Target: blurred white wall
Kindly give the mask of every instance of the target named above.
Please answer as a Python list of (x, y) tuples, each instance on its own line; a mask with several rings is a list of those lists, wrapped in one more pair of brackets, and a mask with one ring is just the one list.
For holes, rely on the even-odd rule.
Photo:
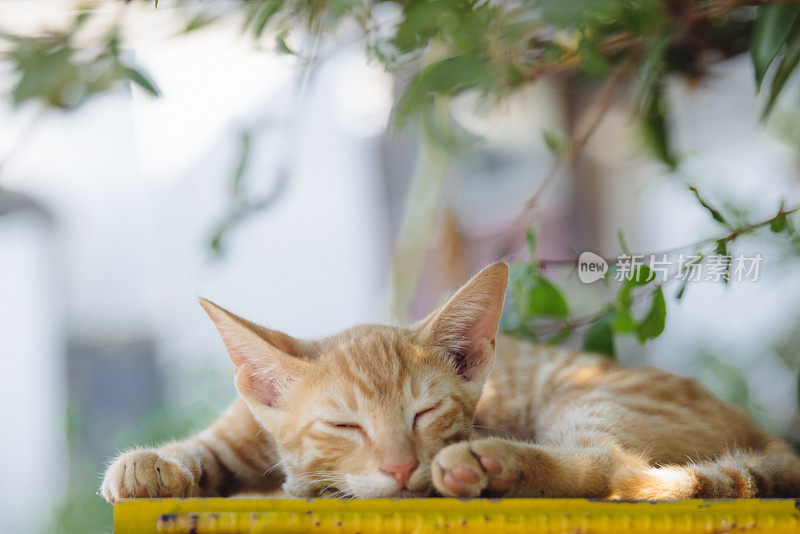
[[(52, 214), (60, 257), (46, 257), (36, 237), (14, 230), (11, 220), (0, 216), (0, 351), (2, 355), (0, 425), (13, 429), (0, 446), (4, 483), (0, 484), (0, 499), (21, 504), (16, 515), (1, 514), (0, 531), (14, 531), (14, 521), (31, 513), (24, 503), (41, 503), (43, 497), (60, 495), (67, 471), (64, 453), (64, 346), (110, 347), (140, 340), (154, 340), (159, 357), (170, 366), (205, 361), (231, 366), (214, 329), (197, 304), (197, 295), (208, 297), (242, 315), (298, 336), (324, 335), (362, 321), (384, 321), (386, 272), (390, 247), (383, 206), (377, 137), (387, 125), (392, 88), (385, 74), (366, 66), (359, 48), (349, 48), (331, 57), (315, 74), (302, 100), (297, 101), (296, 59), (256, 50), (228, 28), (220, 27), (184, 38), (144, 44), (135, 51), (139, 62), (158, 82), (165, 96), (155, 101), (123, 90), (94, 99), (76, 111), (46, 113), (26, 132), (33, 110), (16, 111), (0, 103), (0, 156), (23, 134), (22, 142), (0, 174), (0, 186), (35, 197)], [(209, 248), (210, 236), (230, 205), (231, 178), (238, 163), (239, 139), (245, 129), (253, 136), (253, 150), (246, 180), (256, 192), (270, 191), (279, 162), (286, 167), (288, 181), (284, 192), (272, 207), (245, 220), (226, 235), (224, 256), (214, 260)], [(63, 309), (67, 329), (54, 328), (51, 313)], [(41, 283), (46, 276), (56, 280), (57, 288)], [(19, 406), (27, 411), (20, 422)]]
[(22, 532), (31, 527), (32, 519), (39, 528), (44, 522), (41, 511), (63, 495), (68, 465), (65, 434), (66, 394), (64, 381), (65, 351), (63, 324), (63, 306), (58, 264), (60, 257), (54, 239), (53, 230), (45, 216), (30, 207), (3, 213), (4, 198), (0, 194), (0, 391), (2, 395), (0, 406), (0, 427), (3, 431), (0, 447), (2, 478), (0, 485), (0, 500), (8, 504), (0, 515), (0, 532)]
[[(383, 218), (376, 135), (385, 128), (390, 104), (388, 80), (365, 66), (358, 49), (346, 50), (322, 66), (295, 114), (294, 59), (255, 51), (225, 27), (143, 48), (136, 57), (158, 82), (165, 96), (158, 100), (121, 94), (99, 97), (75, 112), (49, 114), (42, 118), (3, 172), (2, 185), (37, 197), (52, 210), (66, 240), (69, 333), (80, 342), (133, 338), (156, 331), (165, 342), (207, 347), (214, 334), (195, 303), (198, 294), (215, 299), (238, 312), (300, 335), (322, 335), (358, 321), (382, 319), (384, 274), (389, 247)], [(238, 136), (247, 129), (255, 140), (247, 179), (262, 191), (270, 189), (280, 159), (286, 162), (289, 184), (274, 206), (250, 218), (227, 235), (224, 257), (213, 261), (208, 245), (212, 232), (229, 207), (231, 178), (238, 161)], [(346, 108), (358, 107), (360, 102), (374, 110), (358, 122)], [(11, 125), (21, 122), (6, 108), (0, 110), (0, 124)], [(341, 78), (343, 66), (352, 77)]]

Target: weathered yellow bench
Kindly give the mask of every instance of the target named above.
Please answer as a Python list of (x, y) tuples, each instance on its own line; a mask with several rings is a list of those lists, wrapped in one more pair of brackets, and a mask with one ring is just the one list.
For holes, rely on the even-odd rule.
[(244, 499), (141, 499), (120, 501), (114, 508), (114, 531), (118, 534), (171, 533), (267, 533), (290, 532), (321, 533), (493, 533), (583, 533), (612, 534), (633, 532), (640, 533), (734, 533), (738, 532), (791, 533), (800, 532), (800, 505), (794, 500), (689, 501), (658, 503), (601, 502), (579, 499), (499, 499), (495, 500), (419, 499), (340, 500), (332, 499), (300, 500)]

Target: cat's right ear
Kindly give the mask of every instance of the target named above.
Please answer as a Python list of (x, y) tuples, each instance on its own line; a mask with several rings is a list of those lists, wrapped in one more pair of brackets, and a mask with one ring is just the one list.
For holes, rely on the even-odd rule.
[(214, 323), (236, 368), (236, 377), (235, 382), (237, 389), (244, 397), (271, 407), (277, 406), (283, 393), (290, 384), (302, 376), (309, 364), (285, 351), (290, 350), (306, 349), (300, 341), (279, 332), (266, 329), (240, 317), (205, 299), (200, 298), (199, 302)]
[(420, 331), (423, 341), (438, 352), (448, 354), (460, 375), (479, 389), (488, 375), (494, 355), (495, 338), (502, 309), (508, 278), (508, 266), (502, 262), (497, 262), (485, 268), (468, 281), (448, 302), (417, 324), (416, 328)]

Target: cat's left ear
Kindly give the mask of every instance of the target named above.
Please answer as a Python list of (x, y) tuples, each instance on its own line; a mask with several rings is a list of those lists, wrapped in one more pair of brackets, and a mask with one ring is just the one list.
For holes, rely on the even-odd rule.
[(482, 385), (487, 376), (493, 360), (496, 333), (498, 327), (508, 280), (508, 266), (502, 262), (496, 262), (483, 269), (470, 280), (445, 304), (417, 325), (424, 343), (437, 352), (444, 353), (451, 358), (459, 374), (468, 381)]
[(236, 368), (235, 384), (237, 389), (246, 400), (251, 400), (270, 407), (278, 406), (284, 393), (290, 385), (301, 377), (310, 365), (302, 356), (311, 349), (311, 343), (295, 339), (283, 333), (265, 328), (240, 317), (209, 301), (201, 298), (200, 303), (215, 325)]

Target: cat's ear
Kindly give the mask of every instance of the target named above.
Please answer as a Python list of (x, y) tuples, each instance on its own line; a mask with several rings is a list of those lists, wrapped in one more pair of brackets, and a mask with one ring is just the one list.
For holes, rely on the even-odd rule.
[(502, 262), (496, 262), (483, 269), (470, 280), (445, 304), (417, 325), (424, 343), (438, 351), (446, 353), (453, 361), (460, 375), (469, 381), (483, 383), (491, 366), (494, 354), (495, 337), (499, 322), (508, 280), (508, 266)]
[(277, 406), (283, 393), (290, 384), (302, 376), (309, 364), (295, 356), (294, 351), (310, 349), (303, 346), (303, 342), (281, 333), (261, 327), (234, 314), (207, 300), (200, 298), (200, 303), (215, 325), (236, 368), (236, 387), (243, 396), (271, 407)]

